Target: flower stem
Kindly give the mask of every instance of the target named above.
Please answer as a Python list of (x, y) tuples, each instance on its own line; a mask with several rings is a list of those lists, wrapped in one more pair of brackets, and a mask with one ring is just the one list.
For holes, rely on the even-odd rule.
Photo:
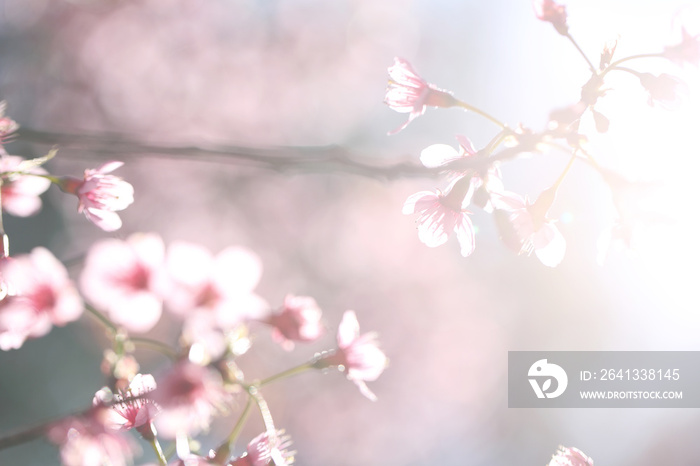
[(313, 368), (314, 361), (310, 361), (282, 372), (274, 375), (262, 380), (259, 384), (261, 387), (284, 378), (285, 378), (299, 374)]
[(623, 58), (612, 63), (604, 70), (601, 72), (600, 76), (602, 77), (609, 71), (618, 67), (618, 65), (631, 60), (645, 58), (664, 58), (664, 55), (661, 53), (649, 53), (645, 54), (638, 54)]
[(173, 360), (177, 360), (178, 356), (177, 352), (172, 349), (171, 347), (166, 344), (159, 341), (148, 338), (142, 337), (130, 337), (127, 339), (136, 345), (146, 346), (151, 348), (163, 354), (169, 358)]
[(552, 187), (556, 190), (563, 181), (573, 164), (576, 159), (578, 158), (576, 154), (574, 153), (571, 157), (569, 161), (561, 174)]
[(504, 129), (508, 126), (496, 118), (485, 112), (467, 103), (457, 99), (458, 105), (464, 109), (478, 114), (494, 123)]
[(160, 464), (163, 466), (167, 466), (167, 460), (164, 454), (160, 444), (158, 440), (154, 435), (151, 440), (149, 442), (155, 452)]
[(567, 31), (566, 35), (565, 35), (575, 47), (579, 53), (584, 59), (588, 65), (590, 69), (593, 74), (597, 74), (597, 71), (595, 67), (587, 56), (583, 51), (571, 34)]
[(118, 332), (118, 327), (109, 319), (90, 305), (86, 305), (85, 309), (94, 317), (113, 334), (116, 335)]
[(250, 395), (242, 412), (227, 439), (217, 448), (214, 460), (216, 462), (224, 463), (230, 455), (231, 452), (231, 448), (238, 438), (250, 414), (253, 403), (253, 399)]

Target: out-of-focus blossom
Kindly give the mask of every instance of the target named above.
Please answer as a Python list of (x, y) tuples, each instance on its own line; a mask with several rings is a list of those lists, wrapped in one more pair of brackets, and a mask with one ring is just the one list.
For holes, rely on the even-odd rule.
[(687, 85), (680, 79), (674, 76), (664, 73), (658, 75), (654, 75), (650, 73), (639, 73), (639, 79), (641, 84), (647, 91), (649, 95), (648, 103), (653, 106), (655, 103), (659, 103), (662, 107), (669, 109), (675, 108), (680, 102), (680, 97), (687, 93)]
[(291, 441), (289, 436), (285, 436), (283, 430), (278, 430), (272, 439), (267, 433), (263, 433), (256, 437), (247, 445), (246, 452), (240, 457), (230, 461), (226, 466), (266, 466), (272, 463), (276, 466), (287, 466), (294, 463), (294, 452), (286, 451), (291, 445)]
[(122, 227), (122, 220), (116, 212), (126, 209), (134, 200), (134, 190), (132, 185), (119, 177), (109, 174), (123, 165), (123, 162), (110, 161), (98, 168), (85, 170), (83, 181), (73, 177), (61, 177), (59, 185), (63, 191), (76, 195), (79, 200), (78, 211), (85, 214), (90, 221), (105, 231), (114, 231)]
[(587, 456), (577, 448), (560, 446), (559, 449), (555, 455), (553, 455), (552, 459), (548, 464), (548, 466), (593, 466), (594, 464), (592, 459)]
[(126, 241), (115, 239), (108, 239), (95, 243), (89, 250), (80, 279), (80, 286), (84, 296), (100, 310), (105, 310), (115, 323), (135, 332), (145, 332), (153, 328), (161, 316), (163, 299), (159, 290), (160, 284), (164, 273), (165, 247), (161, 238), (155, 234), (133, 234)]
[(154, 392), (153, 400), (160, 406), (161, 410), (154, 422), (159, 434), (169, 438), (174, 438), (179, 434), (194, 435), (209, 427), (212, 417), (229, 403), (229, 395), (225, 390), (222, 379), (219, 373), (208, 367), (198, 365), (187, 360), (183, 360), (176, 364), (158, 380), (158, 387)]
[[(500, 172), (497, 166), (487, 162), (485, 154), (478, 153), (469, 139), (462, 135), (458, 135), (459, 151), (447, 144), (435, 144), (428, 147), (421, 152), (420, 159), (422, 164), (428, 168), (435, 168), (444, 167), (449, 173), (452, 180), (469, 175), (471, 183), (462, 205), (473, 203), (488, 212), (492, 211), (490, 200), (490, 193), (503, 190)], [(467, 166), (461, 166), (460, 161), (466, 162)]]
[(566, 7), (563, 5), (558, 4), (552, 0), (533, 0), (533, 6), (535, 10), (536, 17), (540, 20), (552, 23), (559, 34), (563, 35), (567, 35), (568, 31)]
[(337, 335), (338, 349), (333, 353), (323, 357), (314, 363), (314, 367), (321, 368), (336, 366), (346, 374), (347, 378), (357, 385), (363, 395), (374, 402), (377, 397), (370, 391), (365, 382), (375, 380), (381, 375), (388, 364), (388, 359), (378, 345), (376, 333), (372, 332), (360, 335), (360, 330), (358, 321), (354, 311), (346, 311), (339, 326)]
[(63, 466), (126, 466), (132, 464), (131, 460), (138, 449), (129, 438), (125, 437), (121, 431), (112, 429), (106, 425), (106, 414), (108, 408), (97, 407), (85, 416), (66, 419), (49, 430), (48, 437), (51, 442), (59, 446)]
[(170, 245), (167, 256), (166, 265), (171, 284), (168, 293), (168, 308), (176, 314), (188, 317), (204, 311), (214, 315), (218, 326), (225, 330), (234, 326), (247, 319), (258, 318), (264, 314), (269, 307), (263, 299), (253, 292), (258, 283), (262, 273), (262, 266), (259, 258), (252, 252), (241, 247), (230, 247), (223, 250), (215, 257), (207, 250), (201, 246), (184, 242), (175, 242)]
[[(41, 208), (41, 200), (39, 196), (48, 189), (51, 183), (48, 179), (37, 176), (16, 174), (11, 172), (16, 171), (24, 160), (20, 157), (8, 155), (0, 155), (0, 174), (2, 174), (2, 185), (1, 189), (2, 203), (2, 210), (19, 217), (26, 217), (36, 214)], [(39, 175), (47, 175), (47, 171), (39, 167), (35, 167), (28, 170), (29, 173), (33, 173)]]
[(122, 392), (113, 394), (112, 405), (107, 409), (108, 417), (106, 423), (108, 426), (116, 429), (129, 430), (134, 428), (138, 429), (149, 425), (159, 410), (157, 404), (150, 399), (149, 393), (153, 392), (156, 388), (156, 382), (152, 375), (148, 374), (137, 374), (130, 383), (127, 389)]
[(3, 146), (13, 134), (20, 126), (13, 120), (5, 115), (6, 107), (6, 101), (0, 101), (0, 154), (5, 155), (6, 152)]
[(460, 244), (462, 256), (467, 257), (474, 251), (475, 245), (473, 226), (468, 216), (470, 212), (462, 208), (471, 185), (470, 177), (463, 177), (452, 184), (447, 193), (442, 193), (439, 189), (435, 192), (423, 191), (413, 194), (405, 201), (402, 211), (406, 215), (416, 213), (420, 215), (417, 221), (419, 240), (429, 247), (436, 247), (445, 244), (453, 230)]
[(494, 195), (494, 205), (498, 212), (505, 213), (505, 217), (496, 216), (497, 223), (501, 233), (501, 239), (511, 248), (520, 254), (524, 253), (529, 255), (534, 251), (539, 260), (546, 266), (555, 267), (562, 261), (566, 251), (566, 244), (565, 240), (552, 220), (547, 218), (547, 213), (554, 201), (556, 193), (556, 188), (549, 188), (542, 193), (533, 204), (515, 193), (505, 192)]
[(685, 28), (682, 28), (682, 37), (681, 42), (675, 45), (665, 47), (663, 54), (667, 58), (679, 64), (689, 63), (696, 66), (700, 65), (700, 35), (691, 36)]
[(424, 114), (428, 106), (448, 108), (458, 105), (459, 101), (453, 97), (451, 93), (437, 88), (435, 85), (427, 83), (423, 78), (418, 75), (408, 61), (401, 58), (396, 57), (392, 66), (388, 68), (389, 80), (384, 101), (391, 109), (401, 113), (409, 113), (408, 121), (388, 134), (395, 134), (404, 129), (414, 119)]
[(311, 297), (301, 296), (287, 295), (284, 300), (284, 304), (280, 312), (267, 317), (263, 321), (273, 327), (272, 334), (273, 339), (277, 342), (285, 349), (289, 351), (293, 349), (295, 341), (307, 342), (316, 340), (324, 331), (321, 321), (322, 312), (315, 300)]
[(0, 266), (0, 272), (10, 293), (0, 303), (0, 349), (5, 350), (20, 348), (27, 338), (35, 338), (47, 334), (53, 325), (62, 326), (79, 318), (83, 311), (83, 303), (64, 266), (46, 248), (37, 247), (30, 254), (3, 260)]

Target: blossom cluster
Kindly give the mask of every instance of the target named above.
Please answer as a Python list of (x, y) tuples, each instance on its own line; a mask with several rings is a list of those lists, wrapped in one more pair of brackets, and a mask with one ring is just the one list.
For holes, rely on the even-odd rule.
[[(283, 350), (292, 351), (297, 343), (313, 342), (324, 336), (326, 327), (320, 306), (313, 297), (288, 294), (276, 309), (255, 291), (264, 269), (260, 258), (247, 248), (232, 245), (214, 255), (202, 245), (181, 241), (166, 244), (157, 233), (135, 233), (123, 239), (107, 238), (97, 241), (87, 250), (79, 277), (74, 281), (63, 263), (46, 248), (36, 247), (29, 254), (9, 255), (9, 239), (0, 225), (4, 248), (0, 257), (0, 351), (19, 350), (28, 340), (46, 335), (53, 326), (64, 326), (86, 315), (95, 317), (108, 330), (113, 346), (105, 351), (101, 367), (107, 383), (96, 391), (90, 407), (81, 413), (46, 425), (45, 434), (60, 450), (61, 462), (67, 466), (131, 465), (142, 450), (137, 437), (154, 447), (160, 465), (290, 465), (294, 460), (290, 436), (276, 428), (262, 393), (264, 385), (307, 370), (337, 368), (371, 401), (377, 398), (366, 384), (379, 378), (389, 362), (373, 332), (361, 334), (355, 311), (345, 311), (338, 327), (336, 347), (314, 355), (301, 365), (259, 381), (247, 381), (236, 360), (252, 349), (251, 332), (266, 329)], [(134, 203), (134, 187), (112, 172), (124, 164), (113, 160), (95, 169), (86, 169), (82, 178), (52, 175), (43, 166), (57, 154), (55, 149), (45, 156), (28, 160), (8, 154), (0, 144), (0, 170), (2, 209), (12, 215), (29, 216), (41, 210), (41, 195), (53, 184), (78, 198), (78, 211), (106, 233), (120, 229), (123, 223), (118, 213)], [(193, 447), (196, 436), (207, 432), (216, 416), (238, 417), (233, 432), (214, 450), (204, 453)], [(244, 452), (234, 456), (232, 449), (253, 405), (258, 405), (266, 430), (249, 442)], [(154, 374), (142, 373), (134, 352), (138, 345), (147, 345), (169, 356), (171, 364)], [(172, 346), (148, 336), (166, 314), (177, 329), (177, 344)], [(0, 143), (7, 143), (19, 126), (4, 114), (5, 105), (0, 103)], [(169, 459), (159, 444), (164, 439), (175, 443), (175, 457)]]
[[(601, 165), (591, 153), (587, 143), (589, 138), (579, 130), (581, 121), (587, 113), (592, 117), (597, 131), (603, 133), (609, 131), (610, 121), (595, 106), (608, 91), (606, 77), (613, 72), (629, 74), (647, 91), (649, 104), (673, 109), (688, 88), (680, 79), (667, 73), (655, 74), (630, 68), (628, 63), (639, 58), (659, 57), (678, 64), (700, 65), (700, 36), (693, 36), (683, 29), (680, 43), (666, 47), (660, 53), (639, 55), (613, 60), (617, 42), (608, 42), (601, 53), (599, 68), (595, 67), (578, 45), (569, 31), (566, 8), (552, 0), (534, 0), (533, 5), (537, 19), (552, 24), (557, 32), (571, 41), (589, 66), (592, 77), (581, 87), (581, 99), (572, 105), (551, 111), (548, 128), (537, 132), (520, 124), (514, 129), (487, 113), (454, 97), (452, 92), (442, 90), (420, 77), (407, 60), (397, 57), (389, 70), (389, 82), (384, 101), (392, 110), (410, 114), (407, 122), (390, 134), (403, 130), (412, 120), (425, 113), (427, 107), (459, 107), (477, 114), (496, 124), (500, 129), (485, 146), (477, 150), (465, 135), (457, 135), (457, 148), (444, 144), (433, 144), (420, 153), (420, 162), (429, 172), (445, 174), (447, 181), (446, 188), (433, 191), (421, 191), (408, 197), (403, 206), (403, 214), (418, 214), (417, 227), (420, 241), (431, 248), (445, 244), (452, 233), (457, 237), (463, 257), (469, 256), (475, 250), (475, 231), (470, 218), (472, 206), (493, 214), (500, 238), (506, 246), (519, 254), (535, 254), (544, 265), (554, 267), (561, 263), (566, 253), (566, 241), (550, 211), (556, 200), (558, 189), (574, 162), (581, 162), (593, 167), (612, 189), (612, 203), (618, 211), (618, 220), (599, 241), (599, 256), (605, 258), (605, 250), (612, 240), (622, 239), (629, 247), (636, 220), (618, 201), (622, 176)], [(505, 188), (500, 173), (501, 165), (522, 155), (541, 151), (548, 147), (564, 153), (570, 158), (558, 179), (544, 189), (534, 200)]]

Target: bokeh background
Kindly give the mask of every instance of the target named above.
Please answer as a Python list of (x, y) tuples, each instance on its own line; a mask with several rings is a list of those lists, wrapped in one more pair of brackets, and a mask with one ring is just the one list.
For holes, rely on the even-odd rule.
[[(507, 352), (514, 350), (700, 350), (699, 250), (697, 213), (699, 153), (697, 140), (700, 106), (697, 70), (644, 59), (638, 69), (681, 74), (690, 86), (686, 101), (673, 112), (647, 106), (645, 93), (632, 76), (618, 76), (600, 108), (612, 121), (610, 133), (590, 139), (597, 160), (634, 180), (655, 181), (654, 188), (630, 194), (638, 208), (662, 212), (671, 221), (646, 225), (638, 232), (634, 252), (613, 248), (602, 266), (598, 263), (597, 241), (614, 219), (609, 190), (592, 169), (578, 163), (566, 179), (553, 211), (568, 242), (567, 256), (557, 269), (544, 268), (534, 257), (518, 257), (501, 245), (491, 216), (476, 211), (477, 250), (469, 259), (461, 258), (456, 240), (432, 250), (419, 243), (413, 218), (400, 214), (404, 199), (416, 191), (444, 187), (444, 180), (423, 177), (375, 177), (326, 168), (259, 168), (234, 157), (198, 156), (179, 158), (143, 151), (110, 152), (110, 143), (89, 151), (66, 142), (48, 168), (55, 174), (76, 174), (111, 157), (127, 162), (120, 174), (136, 187), (136, 203), (123, 213), (124, 227), (115, 236), (150, 230), (170, 240), (195, 241), (216, 252), (231, 244), (247, 246), (261, 256), (266, 270), (257, 291), (276, 307), (288, 292), (316, 297), (329, 329), (323, 340), (286, 353), (273, 344), (264, 329), (257, 333), (253, 352), (240, 360), (248, 377), (263, 377), (305, 360), (315, 351), (333, 347), (337, 325), (344, 310), (355, 309), (363, 331), (376, 330), (392, 364), (372, 387), (380, 401), (370, 402), (339, 374), (309, 373), (264, 389), (276, 422), (293, 437), (299, 465), (545, 465), (559, 444), (579, 447), (601, 465), (698, 465), (700, 416), (696, 410), (651, 409), (617, 410), (523, 410), (507, 408)], [(235, 144), (293, 157), (287, 146), (333, 146), (368, 164), (416, 163), (421, 150), (433, 143), (455, 144), (454, 135), (465, 134), (481, 147), (496, 134), (493, 125), (461, 110), (430, 110), (397, 136), (386, 136), (405, 119), (381, 103), (394, 55), (408, 58), (426, 79), (513, 125), (543, 129), (551, 110), (576, 102), (589, 71), (572, 46), (550, 26), (537, 20), (528, 0), (282, 0), (0, 0), (0, 97), (8, 102), (9, 114), (24, 127), (63, 133), (111, 133), (159, 146)], [(84, 408), (105, 380), (98, 367), (108, 339), (87, 315), (82, 320), (0, 356), (0, 435)], [(698, 6), (675, 0), (569, 0), (570, 30), (595, 64), (605, 42), (619, 37), (617, 56), (657, 51), (680, 40), (681, 25), (698, 34)], [(76, 262), (95, 240), (109, 236), (76, 214), (76, 201), (52, 188), (44, 197), (43, 212), (30, 219), (5, 218), (14, 255), (45, 244), (62, 260)], [(567, 162), (566, 155), (547, 152), (502, 167), (507, 188), (532, 197), (551, 184)], [(41, 440), (0, 451), (0, 465), (58, 465), (57, 450)], [(50, 145), (18, 140), (7, 149), (26, 157), (44, 154)], [(167, 362), (156, 353), (141, 351), (144, 368), (156, 371)], [(203, 445), (209, 448), (234, 421), (222, 418)], [(164, 321), (152, 334), (173, 343), (173, 323)], [(261, 431), (261, 422), (253, 419), (243, 435), (243, 443)]]

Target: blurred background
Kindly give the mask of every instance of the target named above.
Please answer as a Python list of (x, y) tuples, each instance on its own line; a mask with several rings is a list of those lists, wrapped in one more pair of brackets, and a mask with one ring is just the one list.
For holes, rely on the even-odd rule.
[[(136, 203), (123, 213), (124, 227), (113, 236), (125, 238), (133, 232), (154, 231), (165, 239), (198, 242), (216, 253), (228, 245), (244, 245), (260, 255), (265, 268), (258, 292), (277, 308), (287, 293), (316, 297), (329, 330), (321, 341), (287, 353), (272, 343), (266, 330), (258, 331), (252, 352), (240, 359), (247, 377), (261, 378), (306, 360), (313, 352), (334, 347), (336, 328), (345, 309), (356, 310), (362, 331), (376, 331), (392, 363), (379, 380), (369, 384), (380, 400), (370, 403), (339, 373), (310, 373), (272, 385), (264, 391), (276, 422), (292, 436), (299, 465), (545, 465), (560, 444), (579, 447), (602, 466), (698, 465), (700, 416), (696, 410), (646, 409), (509, 409), (507, 405), (507, 352), (515, 350), (700, 350), (699, 246), (697, 208), (700, 161), (697, 139), (700, 108), (698, 70), (649, 59), (629, 63), (630, 68), (681, 75), (689, 85), (688, 97), (674, 112), (647, 105), (646, 94), (633, 76), (611, 76), (612, 88), (599, 107), (613, 122), (607, 135), (591, 135), (591, 149), (601, 163), (636, 181), (653, 181), (654, 189), (629, 194), (640, 210), (661, 211), (670, 221), (645, 223), (635, 237), (635, 251), (612, 247), (602, 267), (598, 262), (598, 241), (615, 219), (609, 189), (591, 168), (577, 163), (562, 186), (553, 211), (569, 247), (563, 263), (555, 269), (544, 268), (535, 257), (515, 256), (500, 243), (492, 218), (479, 210), (472, 218), (478, 232), (476, 253), (464, 259), (455, 240), (433, 250), (419, 243), (413, 217), (400, 214), (404, 199), (414, 192), (445, 187), (445, 179), (370, 176), (325, 168), (259, 168), (237, 158), (202, 155), (182, 158), (141, 150), (115, 154), (108, 143), (86, 150), (66, 141), (48, 168), (52, 173), (77, 175), (109, 158), (127, 162), (118, 173), (135, 186)], [(424, 78), (515, 127), (519, 122), (538, 131), (546, 126), (550, 110), (575, 103), (590, 71), (570, 43), (535, 17), (529, 0), (335, 0), (232, 0), (199, 2), (188, 0), (0, 0), (0, 98), (8, 101), (8, 114), (26, 128), (63, 133), (110, 133), (157, 146), (227, 145), (275, 149), (273, 154), (294, 157), (285, 146), (333, 146), (368, 164), (416, 163), (421, 150), (434, 143), (456, 144), (453, 136), (464, 133), (480, 148), (496, 134), (496, 127), (475, 115), (455, 109), (431, 109), (396, 136), (386, 136), (407, 118), (382, 104), (389, 67), (396, 55), (409, 59)], [(0, 356), (0, 435), (84, 408), (105, 381), (98, 364), (109, 340), (88, 315), (77, 322)], [(659, 51), (680, 41), (682, 24), (693, 34), (700, 33), (698, 6), (677, 0), (570, 0), (567, 5), (571, 33), (595, 64), (606, 41), (619, 38), (616, 57)], [(76, 213), (76, 201), (53, 188), (45, 194), (43, 212), (29, 219), (5, 218), (13, 255), (43, 244), (65, 261), (81, 257), (94, 241), (108, 236)], [(506, 188), (533, 197), (556, 180), (568, 157), (552, 152), (518, 160), (503, 167)], [(58, 465), (58, 451), (42, 439), (0, 451), (0, 465)], [(51, 145), (19, 140), (8, 146), (9, 152), (27, 157), (44, 155)], [(156, 353), (139, 351), (144, 369), (156, 371), (168, 361)], [(203, 445), (211, 448), (235, 421), (220, 419)], [(173, 343), (172, 323), (164, 320), (151, 336)], [(263, 430), (254, 418), (243, 433), (242, 445)]]

